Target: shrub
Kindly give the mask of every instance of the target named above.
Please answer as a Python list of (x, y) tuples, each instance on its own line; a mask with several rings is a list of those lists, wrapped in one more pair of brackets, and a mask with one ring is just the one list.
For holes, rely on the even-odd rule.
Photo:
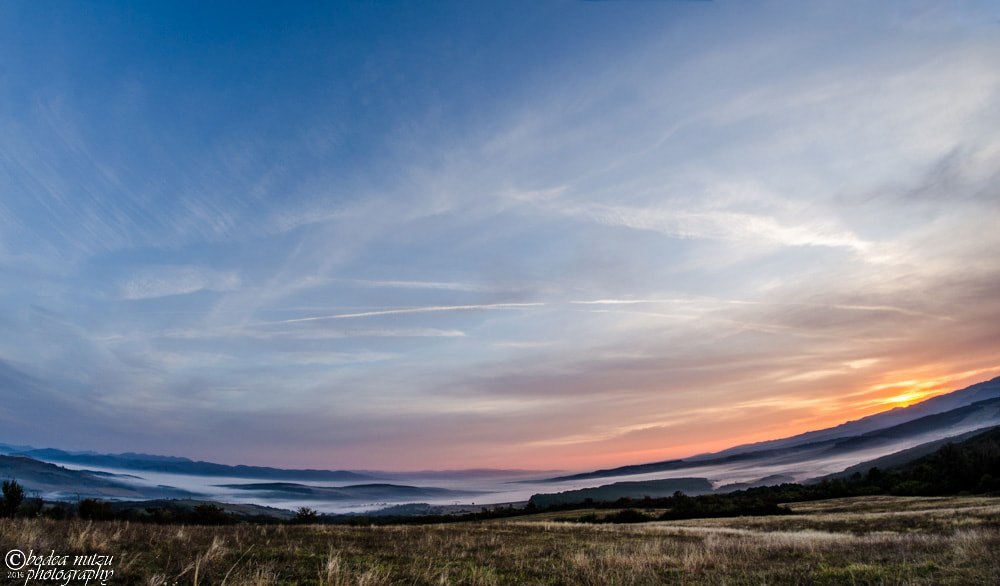
[(224, 525), (234, 523), (233, 517), (226, 513), (224, 509), (214, 504), (202, 504), (194, 507), (191, 518), (191, 523), (202, 525)]
[(79, 502), (77, 509), (77, 514), (81, 519), (90, 520), (109, 520), (113, 519), (113, 515), (110, 502), (103, 502), (96, 499), (87, 498)]

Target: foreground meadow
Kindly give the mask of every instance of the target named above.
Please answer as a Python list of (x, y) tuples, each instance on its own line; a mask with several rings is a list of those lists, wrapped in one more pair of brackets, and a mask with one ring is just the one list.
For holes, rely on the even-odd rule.
[[(597, 525), (572, 522), (587, 510), (507, 520), (436, 525), (364, 527), (309, 525), (164, 526), (123, 522), (56, 521), (41, 519), (0, 519), (0, 553), (12, 550), (59, 555), (112, 554), (114, 575), (107, 584), (604, 584), (999, 584), (1000, 575), (1000, 499), (965, 497), (933, 498), (867, 497), (792, 504), (795, 515), (644, 523), (629, 525)], [(26, 582), (6, 576), (9, 584)]]

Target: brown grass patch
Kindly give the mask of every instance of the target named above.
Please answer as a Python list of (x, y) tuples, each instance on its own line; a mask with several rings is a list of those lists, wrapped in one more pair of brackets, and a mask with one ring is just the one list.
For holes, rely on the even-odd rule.
[(903, 499), (877, 497), (796, 504), (792, 516), (672, 521), (625, 525), (595, 525), (561, 522), (549, 517), (420, 526), (353, 527), (322, 525), (300, 526), (241, 525), (218, 527), (144, 525), (135, 523), (0, 519), (0, 552), (12, 549), (69, 555), (97, 553), (114, 555), (114, 583), (159, 586), (179, 584), (299, 584), (332, 585), (363, 584), (761, 584), (1000, 584), (1000, 498)]

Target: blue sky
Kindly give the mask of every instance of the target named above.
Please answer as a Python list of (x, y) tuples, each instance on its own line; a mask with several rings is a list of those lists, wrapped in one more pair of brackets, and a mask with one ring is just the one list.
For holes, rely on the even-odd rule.
[(831, 425), (996, 376), (1000, 341), (1000, 11), (993, 2), (548, 2), (183, 3), (5, 2), (0, 12), (0, 441), (83, 450), (152, 452), (232, 463), (367, 469), (498, 467), (584, 468), (677, 457)]

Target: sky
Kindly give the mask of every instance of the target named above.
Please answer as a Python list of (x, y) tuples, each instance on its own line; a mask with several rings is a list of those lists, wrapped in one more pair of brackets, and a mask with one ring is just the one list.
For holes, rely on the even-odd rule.
[(146, 452), (233, 464), (372, 470), (503, 468), (580, 470), (682, 457), (830, 426), (995, 377), (1000, 371), (1000, 11), (996, 2), (540, 1), (476, 2), (52, 2), (0, 3), (0, 442), (103, 452)]

